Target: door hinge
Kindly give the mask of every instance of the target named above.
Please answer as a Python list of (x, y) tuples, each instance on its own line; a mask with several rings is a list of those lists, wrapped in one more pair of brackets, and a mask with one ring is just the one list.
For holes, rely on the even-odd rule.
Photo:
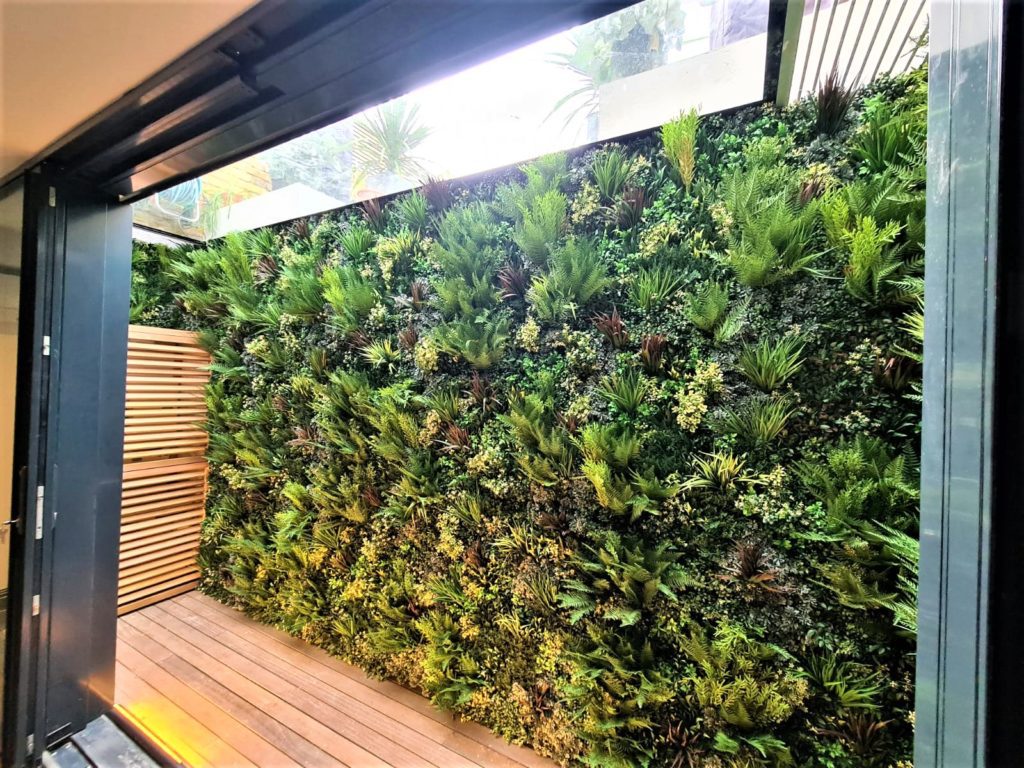
[(49, 191), (48, 202), (49, 207), (56, 207), (56, 191), (55, 187), (49, 187)]
[(44, 335), (42, 343), (42, 352), (43, 356), (49, 356), (51, 347), (51, 337), (48, 335)]
[(40, 596), (41, 595), (37, 594), (32, 596), (32, 615), (36, 616), (40, 615), (41, 605), (41, 601)]
[(35, 537), (38, 541), (43, 538), (44, 501), (45, 487), (41, 485), (37, 486), (36, 505)]

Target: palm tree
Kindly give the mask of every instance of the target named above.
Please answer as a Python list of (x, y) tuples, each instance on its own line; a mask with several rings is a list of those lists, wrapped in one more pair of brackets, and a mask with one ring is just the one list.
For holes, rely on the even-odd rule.
[(413, 153), (431, 133), (431, 129), (418, 121), (419, 105), (407, 103), (403, 100), (396, 100), (377, 108), (373, 113), (360, 117), (354, 125), (354, 157), (360, 172), (368, 176), (392, 174), (410, 180), (424, 177), (427, 173), (420, 161)]

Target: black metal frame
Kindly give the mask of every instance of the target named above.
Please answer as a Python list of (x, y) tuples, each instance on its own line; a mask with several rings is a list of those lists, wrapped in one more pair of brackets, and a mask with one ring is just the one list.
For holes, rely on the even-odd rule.
[(53, 257), (57, 244), (58, 221), (55, 209), (49, 206), (49, 186), (40, 174), (26, 174), (24, 178), (24, 199), (22, 249), (22, 276), (19, 303), (19, 332), (15, 418), (14, 472), (12, 510), (9, 597), (5, 662), (4, 717), (0, 761), (5, 765), (23, 765), (28, 751), (34, 751), (34, 715), (38, 701), (37, 659), (39, 654), (38, 617), (33, 616), (33, 595), (41, 595), (41, 576), (42, 542), (35, 540), (34, 532), (37, 510), (35, 489), (44, 483), (46, 460), (46, 409), (49, 386), (49, 367), (41, 352), (51, 317), (53, 273), (60, 266)]
[[(134, 200), (338, 120), (559, 30), (598, 18), (638, 2), (634, 0), (494, 0), (471, 2), (464, 0), (314, 0), (287, 3), (282, 0), (264, 1), (42, 153), (61, 177), (76, 179), (124, 201)], [(788, 0), (770, 0), (764, 83), (765, 100), (774, 100), (778, 85)]]
[(1, 764), (15, 766), (38, 762), (43, 751), (113, 706), (123, 413), (131, 249), (131, 208), (38, 170), (25, 175), (15, 433), (15, 464), (10, 584)]
[(597, 18), (633, 4), (639, 0), (493, 0), (480, 3), (461, 0), (307, 0), (293, 2), (265, 0), (43, 153), (63, 177), (80, 181), (124, 201), (133, 200), (350, 115), (561, 29)]
[(770, 103), (776, 100), (779, 88), (786, 23), (788, 11), (789, 0), (769, 0), (769, 12), (767, 28), (766, 51), (763, 98), (765, 102)]
[(987, 754), (991, 766), (1012, 765), (1020, 761), (1020, 725), (1024, 720), (1024, 698), (1020, 694), (1020, 683), (1024, 678), (1024, 656), (1019, 648), (1024, 632), (1024, 521), (1020, 501), (1024, 496), (1024, 478), (1019, 461), (1021, 438), (1024, 433), (1024, 409), (1021, 405), (1021, 384), (1024, 380), (1024, 306), (1019, 299), (1024, 293), (1024, 263), (1017, 255), (1024, 238), (1024, 220), (1019, 213), (1024, 205), (1019, 181), (1024, 173), (1024, 96), (1021, 86), (1024, 81), (1024, 6), (1017, 2), (1007, 2), (1004, 8), (1003, 33), (1001, 128), (998, 201), (999, 210), (996, 312), (994, 406), (996, 414), (992, 449), (994, 494), (991, 515), (992, 566), (989, 584), (989, 679), (987, 692)]
[[(54, 181), (55, 204), (64, 222), (61, 247), (56, 254), (60, 264), (60, 281), (55, 286), (50, 349), (51, 393), (48, 405), (46, 509), (42, 571), (43, 616), (40, 628), (39, 689), (36, 726), (47, 746), (60, 741), (113, 707), (116, 642), (116, 617), (128, 318), (131, 266), (131, 208), (74, 183)], [(88, 642), (82, 642), (81, 628), (88, 628)]]

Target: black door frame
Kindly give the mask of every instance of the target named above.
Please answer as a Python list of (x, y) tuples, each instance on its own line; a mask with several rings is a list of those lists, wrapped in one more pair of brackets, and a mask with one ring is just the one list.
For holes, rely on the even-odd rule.
[(4, 675), (5, 679), (2, 759), (3, 765), (20, 765), (37, 746), (34, 731), (38, 676), (39, 628), (41, 615), (43, 542), (35, 533), (42, 520), (42, 504), (37, 503), (38, 487), (45, 486), (46, 460), (47, 399), (49, 388), (49, 357), (44, 352), (54, 304), (52, 291), (59, 262), (54, 256), (58, 246), (57, 233), (60, 228), (56, 207), (50, 205), (50, 185), (40, 173), (26, 173), (20, 180), (23, 184), (22, 274), (19, 304), (13, 493), (11, 519), (9, 598), (7, 624), (8, 639)]
[[(117, 576), (124, 398), (131, 246), (130, 208), (39, 168), (25, 174), (17, 376), (10, 577), (1, 764), (11, 766), (37, 763), (44, 751), (113, 706)], [(61, 377), (62, 361), (69, 375)]]

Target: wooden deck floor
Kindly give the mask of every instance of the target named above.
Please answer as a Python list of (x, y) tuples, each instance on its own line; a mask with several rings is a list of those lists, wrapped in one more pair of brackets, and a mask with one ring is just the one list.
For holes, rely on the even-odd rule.
[(359, 670), (277, 630), (262, 625), (194, 591), (122, 617), (119, 621), (116, 690), (116, 703), (192, 766), (310, 766), (315, 768), (379, 766), (550, 768), (553, 764), (525, 748), (508, 745), (479, 725), (461, 722), (433, 708), (425, 698), (395, 684), (372, 680)]

